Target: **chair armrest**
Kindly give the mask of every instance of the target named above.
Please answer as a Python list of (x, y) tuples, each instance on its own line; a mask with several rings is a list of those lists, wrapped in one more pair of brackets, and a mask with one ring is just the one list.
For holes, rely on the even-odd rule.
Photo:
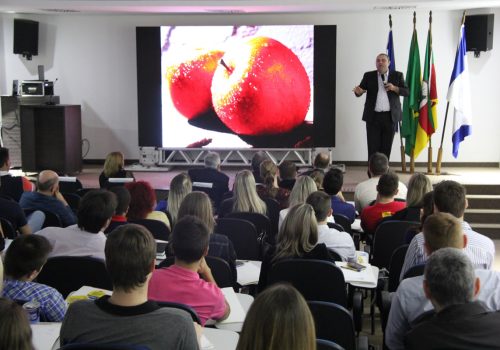
[(358, 333), (362, 330), (362, 325), (363, 303), (363, 296), (361, 291), (357, 290), (355, 290), (353, 294), (353, 305), (352, 309), (353, 315), (353, 319), (355, 331)]

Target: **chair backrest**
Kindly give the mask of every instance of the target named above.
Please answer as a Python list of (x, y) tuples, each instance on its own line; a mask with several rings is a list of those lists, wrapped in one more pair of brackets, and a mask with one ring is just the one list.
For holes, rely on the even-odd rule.
[(316, 342), (316, 349), (319, 350), (345, 350), (344, 348), (334, 342), (327, 340), (321, 339), (317, 339)]
[(221, 218), (226, 217), (230, 212), (231, 214), (233, 206), (233, 202), (234, 202), (232, 197), (224, 199), (223, 199), (220, 204), (217, 213), (218, 213), (218, 217)]
[(241, 219), (249, 221), (254, 224), (255, 228), (256, 228), (259, 235), (263, 234), (266, 235), (271, 231), (271, 223), (268, 217), (265, 215), (257, 213), (241, 212), (233, 212), (224, 217), (229, 218), (234, 218)]
[(397, 248), (393, 253), (391, 257), (389, 268), (389, 277), (388, 292), (395, 292), (399, 286), (400, 278), (401, 271), (404, 263), (406, 253), (409, 245), (405, 244)]
[(149, 347), (145, 346), (138, 345), (118, 344), (98, 344), (76, 343), (71, 343), (73, 344), (68, 344), (58, 349), (61, 350), (149, 350)]
[(356, 350), (355, 331), (353, 320), (350, 312), (344, 307), (334, 303), (315, 301), (307, 301), (315, 322), (316, 332), (316, 337), (322, 339), (334, 342), (346, 350)]
[[(217, 284), (220, 288), (233, 287), (235, 283), (235, 278), (231, 269), (228, 263), (224, 260), (220, 258), (207, 256), (206, 255), (205, 260), (207, 264), (210, 268), (213, 276)], [(170, 256), (163, 260), (156, 268), (166, 268), (174, 264), (175, 260), (174, 256)]]
[(79, 207), (81, 197), (75, 192), (61, 192), (64, 198), (72, 210), (76, 213)]
[(341, 224), (331, 222), (327, 222), (327, 226), (330, 228), (333, 228), (341, 232), (345, 231), (343, 227), (343, 226), (339, 225)]
[(374, 235), (371, 264), (381, 268), (389, 268), (391, 256), (396, 249), (405, 243), (405, 235), (408, 228), (418, 224), (417, 222), (407, 221), (395, 221), (382, 222), (377, 228)]
[(350, 234), (352, 233), (351, 224), (350, 220), (345, 215), (341, 214), (333, 214), (334, 221), (341, 226), (342, 226), (344, 231), (349, 233)]
[(306, 300), (323, 301), (332, 302), (347, 307), (346, 285), (342, 271), (332, 262), (321, 260), (296, 258), (298, 259), (286, 259), (275, 263), (269, 271), (267, 285), (282, 281), (291, 283), (304, 297)]
[(155, 239), (158, 239), (168, 241), (169, 235), (170, 235), (170, 231), (168, 227), (162, 221), (149, 219), (138, 219), (134, 220), (129, 220), (129, 223), (132, 223), (141, 225), (148, 229), (152, 234)]
[(0, 194), (5, 195), (13, 199), (17, 202), (19, 202), (20, 198), (24, 191), (22, 177), (6, 175), (1, 177)]
[(157, 305), (161, 307), (167, 307), (180, 309), (187, 312), (191, 317), (194, 323), (195, 322), (196, 322), (201, 325), (201, 322), (195, 310), (189, 306), (185, 304), (173, 302), (160, 301), (156, 301)]
[(420, 264), (412, 266), (404, 275), (403, 279), (414, 277), (421, 276), (424, 274), (425, 266), (425, 262), (424, 264)]
[(78, 190), (77, 189), (76, 194), (77, 194), (81, 197), (82, 197), (87, 193), (90, 191), (95, 190), (99, 190), (99, 188), (83, 188)]
[(120, 226), (129, 223), (127, 222), (115, 221), (111, 221), (107, 228), (104, 231), (105, 234), (111, 233), (113, 230)]
[(83, 188), (83, 186), (79, 179), (75, 177), (61, 177), (63, 176), (59, 177), (59, 189), (61, 193), (77, 193), (77, 191)]
[(275, 245), (277, 239), (279, 219), (279, 212), (281, 211), (280, 204), (277, 200), (267, 197), (262, 200), (266, 203), (267, 209), (267, 215), (270, 221), (271, 229), (268, 233), (266, 237), (266, 241), (270, 243), (271, 245)]
[(221, 185), (217, 182), (204, 182), (194, 181), (192, 184), (192, 191), (200, 191), (206, 193), (212, 201), (214, 210), (218, 210), (219, 207), (223, 199), (223, 197), (226, 192), (226, 190), (220, 187)]
[(250, 221), (236, 218), (221, 218), (217, 220), (217, 225), (214, 232), (226, 235), (232, 243), (236, 253), (237, 258), (243, 260), (260, 260), (260, 247), (257, 230), (253, 224)]
[(4, 233), (5, 238), (13, 239), (17, 237), (18, 235), (17, 231), (14, 228), (12, 224), (9, 220), (0, 217), (0, 224), (2, 229), (3, 235)]
[(111, 280), (106, 270), (105, 264), (104, 260), (99, 259), (87, 256), (82, 257), (66, 256), (49, 258), (37, 278), (37, 282), (48, 285), (56, 289), (66, 298), (70, 292), (74, 291), (85, 285), (103, 289), (112, 290), (112, 285)]

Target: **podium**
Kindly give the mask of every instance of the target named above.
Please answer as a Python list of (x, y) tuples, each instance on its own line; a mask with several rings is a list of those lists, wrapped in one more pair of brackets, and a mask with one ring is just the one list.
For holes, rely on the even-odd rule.
[(21, 132), (21, 151), (22, 169), (26, 172), (37, 172), (48, 169), (55, 171), (60, 174), (70, 174), (80, 172), (82, 168), (81, 122), (81, 105), (20, 105)]

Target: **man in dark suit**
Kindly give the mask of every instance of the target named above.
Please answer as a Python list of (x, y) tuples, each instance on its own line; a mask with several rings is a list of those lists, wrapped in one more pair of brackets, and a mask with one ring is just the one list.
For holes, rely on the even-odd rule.
[(188, 174), (190, 177), (193, 184), (193, 190), (198, 190), (207, 193), (214, 203), (214, 208), (217, 208), (222, 200), (225, 193), (229, 191), (228, 182), (229, 184), (229, 177), (220, 171), (220, 156), (214, 152), (208, 152), (204, 160), (205, 167), (200, 169), (192, 169), (188, 170)]
[(390, 62), (387, 54), (381, 52), (376, 59), (376, 66), (377, 70), (365, 73), (360, 84), (352, 90), (358, 98), (366, 92), (367, 94), (362, 118), (366, 123), (368, 151), (368, 158), (374, 153), (379, 152), (384, 153), (389, 160), (394, 136), (397, 129), (397, 124), (402, 118), (401, 102), (399, 96), (409, 96), (409, 90), (404, 80), (403, 73), (396, 71), (389, 71), (389, 66)]

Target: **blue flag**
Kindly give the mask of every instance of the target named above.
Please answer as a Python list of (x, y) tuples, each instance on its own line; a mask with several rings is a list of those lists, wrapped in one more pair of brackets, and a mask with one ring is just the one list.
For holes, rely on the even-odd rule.
[(389, 57), (390, 62), (389, 69), (390, 71), (394, 71), (396, 70), (395, 65), (394, 46), (393, 41), (392, 28), (389, 32), (388, 40), (387, 45), (387, 54)]

